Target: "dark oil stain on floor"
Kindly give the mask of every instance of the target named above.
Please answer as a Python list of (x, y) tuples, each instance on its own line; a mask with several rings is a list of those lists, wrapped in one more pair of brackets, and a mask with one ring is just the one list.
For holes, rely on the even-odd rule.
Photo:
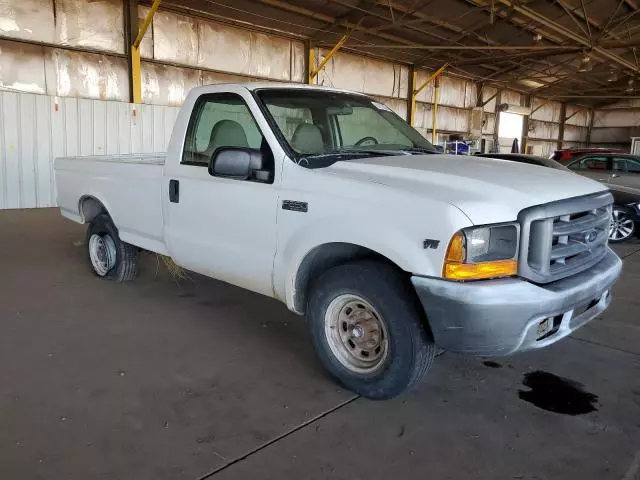
[(519, 398), (533, 404), (539, 408), (553, 412), (570, 415), (577, 415), (589, 413), (597, 410), (595, 405), (598, 399), (597, 395), (585, 391), (582, 384), (544, 371), (535, 371), (526, 374), (522, 384), (531, 390), (519, 390), (518, 394)]
[(502, 365), (499, 363), (494, 361), (488, 360), (483, 362), (483, 365), (490, 368), (502, 368)]

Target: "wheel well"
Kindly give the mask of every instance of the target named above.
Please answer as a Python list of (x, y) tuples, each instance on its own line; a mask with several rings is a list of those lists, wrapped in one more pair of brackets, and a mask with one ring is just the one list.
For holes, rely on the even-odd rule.
[(82, 218), (85, 223), (89, 223), (97, 216), (103, 213), (108, 213), (106, 209), (102, 203), (98, 200), (93, 197), (86, 196), (88, 197), (83, 197), (80, 201), (80, 206), (79, 210)]
[(355, 260), (366, 258), (372, 258), (387, 264), (400, 271), (404, 274), (404, 271), (393, 262), (386, 257), (368, 248), (353, 244), (336, 242), (321, 245), (308, 252), (298, 269), (295, 282), (295, 291), (293, 301), (294, 310), (298, 313), (305, 314), (308, 295), (310, 287), (315, 279), (330, 268)]

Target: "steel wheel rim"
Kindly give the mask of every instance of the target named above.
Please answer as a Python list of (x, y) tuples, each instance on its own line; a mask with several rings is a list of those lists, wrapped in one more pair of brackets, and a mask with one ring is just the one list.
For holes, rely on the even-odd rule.
[(370, 374), (375, 372), (383, 366), (388, 356), (389, 342), (386, 325), (382, 317), (371, 304), (359, 296), (351, 294), (345, 294), (337, 297), (331, 302), (325, 314), (325, 333), (330, 349), (337, 360), (350, 371), (359, 374)]
[(115, 244), (112, 238), (106, 234), (104, 235), (92, 234), (89, 240), (89, 254), (92, 265), (97, 274), (104, 277), (114, 266), (116, 261), (116, 251)]
[(612, 218), (609, 235), (610, 240), (618, 241), (627, 239), (633, 234), (634, 228), (634, 222), (621, 210), (614, 209), (612, 213)]

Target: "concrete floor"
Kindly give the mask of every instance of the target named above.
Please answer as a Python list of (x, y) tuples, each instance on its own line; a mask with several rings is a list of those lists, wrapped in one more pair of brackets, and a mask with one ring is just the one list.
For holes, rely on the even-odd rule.
[[(55, 210), (0, 211), (0, 444), (0, 479), (249, 479), (384, 479), (388, 478), (487, 479), (595, 479), (638, 480), (640, 474), (640, 242), (616, 248), (626, 261), (611, 310), (569, 338), (543, 351), (524, 354), (485, 365), (484, 360), (446, 354), (438, 358), (426, 382), (415, 391), (393, 401), (375, 402), (356, 397), (331, 383), (314, 357), (303, 320), (270, 299), (198, 276), (178, 284), (170, 280), (152, 256), (145, 254), (137, 282), (116, 285), (93, 277), (85, 260), (84, 228), (61, 219)], [(518, 398), (525, 373), (536, 370), (549, 372), (583, 384), (585, 390), (598, 396), (595, 412), (574, 416), (548, 412)]]

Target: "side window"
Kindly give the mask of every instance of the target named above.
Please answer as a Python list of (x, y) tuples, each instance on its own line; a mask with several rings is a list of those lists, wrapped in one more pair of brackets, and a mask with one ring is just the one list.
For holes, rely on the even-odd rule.
[(607, 170), (607, 157), (587, 157), (576, 161), (570, 164), (569, 167), (572, 170)]
[(618, 157), (613, 157), (613, 171), (618, 172), (627, 172), (628, 164), (627, 165), (627, 160), (626, 158)]
[(203, 95), (196, 101), (187, 130), (182, 160), (183, 164), (207, 166), (215, 150), (220, 147), (243, 147), (260, 149), (263, 144), (263, 137), (245, 102), (240, 95), (229, 93)]
[(360, 107), (354, 106), (351, 113), (336, 115), (343, 146), (348, 146), (380, 144), (408, 146), (413, 146), (412, 141), (401, 133), (397, 128), (390, 128), (389, 122), (376, 109), (368, 107)]
[(640, 161), (631, 159), (626, 159), (627, 169), (628, 173), (640, 173)]

